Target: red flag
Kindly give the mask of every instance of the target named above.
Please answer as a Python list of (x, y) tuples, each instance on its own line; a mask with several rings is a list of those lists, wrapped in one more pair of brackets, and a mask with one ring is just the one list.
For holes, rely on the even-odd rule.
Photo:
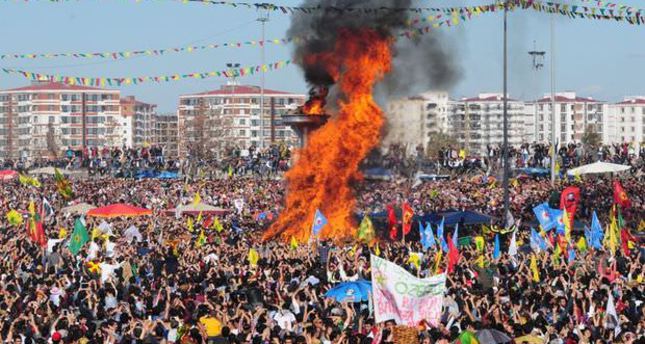
[(411, 230), (412, 225), (412, 221), (414, 213), (411, 207), (407, 201), (403, 203), (402, 209), (402, 213), (403, 223), (402, 227), (404, 236), (408, 234)]
[(569, 186), (562, 191), (560, 201), (560, 209), (565, 209), (569, 217), (569, 222), (572, 226), (574, 222), (575, 213), (580, 200), (580, 188), (573, 186)]
[(448, 273), (452, 273), (454, 271), (454, 267), (458, 262), (460, 257), (459, 252), (457, 248), (454, 244), (452, 239), (446, 241), (448, 241), (448, 270), (447, 268)]
[(47, 245), (47, 239), (44, 230), (42, 222), (42, 206), (36, 211), (34, 202), (32, 201), (29, 205), (29, 219), (26, 224), (27, 229), (29, 237), (33, 242), (43, 247)]
[(623, 208), (628, 208), (631, 206), (631, 202), (628, 197), (627, 194), (621, 184), (618, 180), (613, 181), (614, 191), (614, 202), (619, 205)]
[(623, 251), (623, 253), (626, 257), (630, 255), (629, 242), (637, 242), (636, 238), (631, 234), (627, 228), (622, 228), (620, 233), (621, 239), (621, 247)]
[(398, 232), (397, 220), (396, 215), (394, 209), (392, 205), (387, 205), (388, 220), (388, 224), (390, 229), (389, 235), (391, 240), (396, 240)]

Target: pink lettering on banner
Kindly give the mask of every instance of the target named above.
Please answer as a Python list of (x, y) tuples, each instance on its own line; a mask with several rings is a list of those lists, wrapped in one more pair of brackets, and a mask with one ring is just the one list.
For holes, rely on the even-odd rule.
[(420, 312), (420, 317), (426, 320), (431, 326), (435, 327), (439, 325), (440, 321), (443, 300), (443, 296), (427, 296), (420, 299), (418, 305)]
[(387, 314), (392, 317), (399, 317), (399, 313), (396, 306), (396, 302), (393, 297), (393, 296), (389, 291), (376, 287), (374, 290), (374, 300), (380, 313)]

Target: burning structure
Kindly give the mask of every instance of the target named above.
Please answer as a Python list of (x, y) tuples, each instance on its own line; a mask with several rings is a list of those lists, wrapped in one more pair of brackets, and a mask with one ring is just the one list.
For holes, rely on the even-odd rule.
[(355, 236), (356, 226), (353, 216), (356, 202), (352, 184), (362, 179), (359, 169), (360, 163), (379, 142), (385, 121), (383, 112), (373, 98), (374, 87), (391, 71), (396, 32), (407, 24), (408, 11), (366, 11), (362, 14), (340, 11), (336, 9), (349, 8), (409, 7), (412, 0), (306, 0), (304, 6), (319, 7), (320, 11), (304, 14), (294, 14), (289, 34), (305, 38), (295, 42), (294, 60), (303, 69), (306, 80), (314, 89), (308, 102), (295, 114), (285, 116), (286, 122), (302, 133), (301, 140), (303, 146), (297, 153), (296, 164), (286, 173), (287, 193), (284, 209), (276, 221), (264, 234), (264, 239), (280, 238), (287, 241), (293, 238), (300, 242), (308, 241), (316, 208), (320, 209), (328, 219), (328, 223), (319, 235), (324, 238), (341, 239)]

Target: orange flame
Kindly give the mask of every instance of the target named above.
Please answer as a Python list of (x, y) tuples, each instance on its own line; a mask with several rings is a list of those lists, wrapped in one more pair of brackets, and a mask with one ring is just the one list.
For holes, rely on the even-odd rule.
[(313, 97), (304, 104), (302, 109), (304, 114), (311, 115), (320, 115), (324, 114), (324, 99), (319, 97)]
[(362, 160), (379, 141), (381, 128), (384, 122), (382, 111), (373, 100), (372, 94), (373, 86), (391, 69), (391, 39), (371, 29), (362, 29), (357, 31), (343, 30), (340, 34), (334, 50), (307, 57), (306, 61), (313, 61), (324, 66), (329, 74), (333, 76), (344, 96), (338, 102), (338, 114), (323, 127), (312, 133), (306, 146), (298, 152), (296, 165), (287, 172), (288, 191), (285, 208), (278, 219), (264, 234), (264, 240), (279, 236), (284, 240), (294, 237), (300, 242), (306, 242), (310, 235), (315, 210), (320, 209), (327, 218), (329, 223), (322, 231), (320, 237), (338, 240), (355, 236), (356, 226), (353, 216), (356, 200), (350, 184), (362, 178), (358, 168)]

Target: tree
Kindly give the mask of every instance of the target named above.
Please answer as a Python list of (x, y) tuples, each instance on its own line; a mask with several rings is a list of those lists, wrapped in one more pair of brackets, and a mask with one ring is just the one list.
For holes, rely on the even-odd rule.
[(207, 157), (209, 150), (208, 119), (208, 111), (203, 99), (200, 99), (196, 112), (191, 121), (190, 130), (188, 134), (188, 139), (189, 143), (188, 147), (190, 156), (198, 159), (202, 159)]
[(458, 145), (457, 139), (453, 136), (442, 132), (436, 133), (430, 133), (429, 138), (428, 145), (426, 151), (426, 156), (431, 158), (435, 158), (438, 156), (439, 150), (443, 147), (453, 146), (454, 147)]
[(54, 159), (54, 160), (58, 158), (58, 154), (60, 150), (60, 149), (56, 140), (55, 130), (53, 122), (49, 122), (48, 125), (48, 130), (46, 136), (46, 142), (47, 150), (50, 156), (50, 158)]
[(581, 140), (585, 148), (593, 149), (597, 149), (601, 146), (602, 140), (601, 136), (595, 130), (594, 125), (587, 125), (583, 134)]

